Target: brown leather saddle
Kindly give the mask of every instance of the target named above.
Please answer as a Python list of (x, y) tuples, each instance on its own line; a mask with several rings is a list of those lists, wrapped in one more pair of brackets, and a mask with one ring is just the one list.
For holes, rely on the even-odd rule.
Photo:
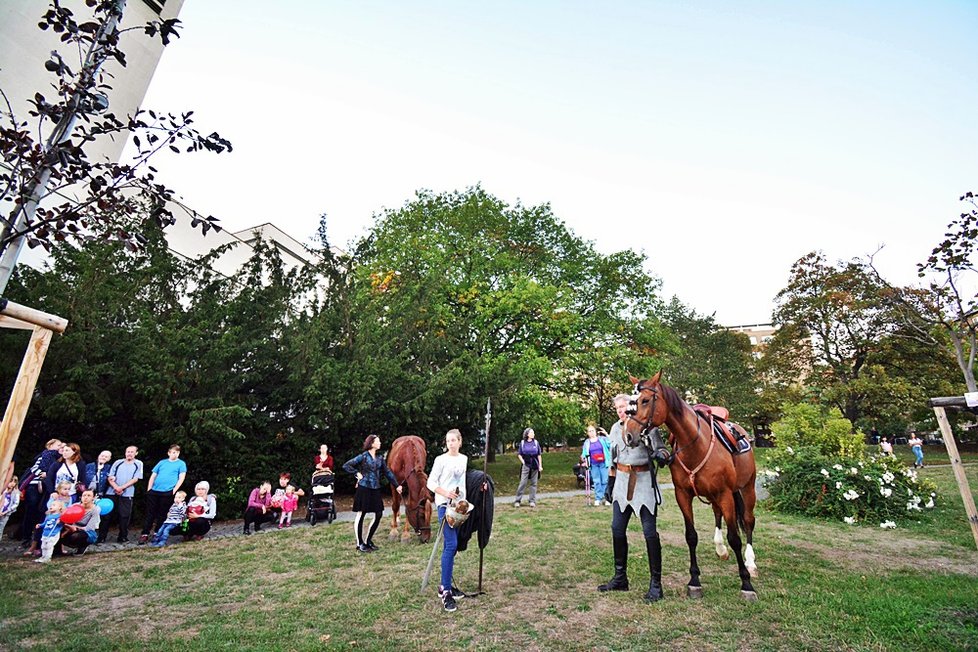
[(702, 404), (695, 404), (692, 409), (710, 423), (717, 438), (726, 449), (733, 455), (738, 455), (751, 450), (751, 445), (748, 439), (739, 431), (733, 428), (734, 423), (729, 421), (729, 410), (725, 407)]

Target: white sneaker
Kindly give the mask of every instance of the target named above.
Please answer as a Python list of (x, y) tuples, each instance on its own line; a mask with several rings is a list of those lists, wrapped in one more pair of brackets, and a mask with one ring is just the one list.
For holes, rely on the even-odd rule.
[(602, 502), (601, 500), (595, 500), (594, 503), (595, 506), (601, 506)]
[(518, 501), (517, 501), (512, 505), (516, 508), (519, 508), (521, 505), (522, 504)]
[(605, 499), (604, 504), (606, 506), (610, 506), (613, 504)]

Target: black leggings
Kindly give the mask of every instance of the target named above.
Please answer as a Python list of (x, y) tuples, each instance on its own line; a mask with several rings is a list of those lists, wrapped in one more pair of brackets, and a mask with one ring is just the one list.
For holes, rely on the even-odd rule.
[(84, 551), (90, 545), (87, 531), (79, 530), (80, 531), (71, 532), (63, 536), (60, 541), (61, 545), (74, 548), (79, 552)]
[(383, 512), (372, 512), (372, 513), (374, 517), (365, 540), (363, 536), (363, 522), (366, 515), (371, 512), (362, 512), (356, 512), (354, 527), (358, 546), (371, 544), (374, 535), (379, 526)]
[[(626, 507), (624, 511), (621, 511), (618, 502), (614, 502), (611, 527), (613, 537), (625, 538), (628, 523), (634, 511), (630, 505)], [(644, 536), (648, 538), (656, 535), (656, 516), (644, 504), (641, 509), (640, 516)]]
[(263, 513), (260, 508), (248, 507), (244, 514), (244, 527), (248, 528), (251, 524), (255, 524), (255, 530), (260, 529), (261, 524), (269, 522), (275, 517), (271, 512)]

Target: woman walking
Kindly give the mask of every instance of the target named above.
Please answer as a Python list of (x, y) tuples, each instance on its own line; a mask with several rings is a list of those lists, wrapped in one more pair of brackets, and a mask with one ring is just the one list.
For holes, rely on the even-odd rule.
[(523, 492), (529, 482), (530, 487), (529, 492), (529, 507), (536, 507), (536, 496), (539, 478), (542, 471), (542, 448), (535, 438), (535, 431), (531, 428), (525, 428), (522, 439), (517, 449), (517, 455), (522, 465), (520, 479), (513, 507), (520, 507)]
[[(354, 526), (358, 551), (362, 553), (374, 552), (380, 548), (373, 543), (373, 537), (379, 525), (384, 507), (380, 486), (381, 472), (385, 475), (392, 486), (396, 486), (396, 491), (401, 494), (402, 490), (393, 473), (387, 466), (384, 456), (380, 454), (381, 440), (377, 435), (368, 435), (364, 442), (363, 452), (345, 463), (342, 468), (347, 472), (356, 476), (357, 484), (353, 507), (355, 514)], [(374, 517), (366, 537), (363, 534), (363, 523), (366, 513), (372, 513)]]
[(611, 504), (604, 500), (608, 478), (608, 473), (611, 457), (610, 443), (607, 437), (599, 437), (595, 425), (588, 425), (587, 430), (587, 438), (584, 442), (582, 449), (581, 460), (590, 467), (590, 476), (594, 491), (594, 505)]
[(467, 457), (459, 452), (462, 441), (460, 430), (452, 429), (446, 433), (446, 452), (435, 459), (427, 484), (428, 489), (437, 494), (435, 498), (440, 526), (443, 533), (443, 548), (441, 560), (441, 582), (439, 588), (439, 594), (445, 611), (451, 612), (457, 610), (456, 599), (465, 597), (464, 593), (453, 585), (454, 558), (457, 551), (458, 535), (454, 526), (447, 522), (441, 523), (445, 518), (449, 504), (466, 499), (466, 483)]
[(914, 468), (923, 468), (924, 466), (923, 462), (924, 458), (922, 448), (923, 442), (916, 432), (913, 432), (908, 442), (915, 457)]

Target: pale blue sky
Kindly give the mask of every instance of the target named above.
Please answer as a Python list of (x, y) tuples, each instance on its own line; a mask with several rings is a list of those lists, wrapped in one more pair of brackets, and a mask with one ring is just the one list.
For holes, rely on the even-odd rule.
[(342, 246), (365, 231), (379, 208), (400, 206), (420, 187), (449, 191), (478, 183), (506, 201), (549, 202), (573, 230), (607, 252), (628, 246), (645, 251), (668, 293), (729, 325), (769, 321), (774, 294), (785, 285), (791, 262), (816, 247), (835, 259), (869, 254), (885, 242), (880, 264), (899, 283), (914, 280), (914, 263), (924, 258), (960, 209), (957, 196), (978, 187), (978, 38), (978, 2), (913, 2), (374, 2), (186, 0), (183, 36), (166, 51), (144, 105), (169, 110), (194, 109), (202, 129), (216, 129), (236, 144), (232, 156), (180, 156), (161, 161), (162, 174), (198, 209), (214, 214), (235, 229), (271, 220), (302, 241), (311, 236), (324, 211), (333, 243)]

